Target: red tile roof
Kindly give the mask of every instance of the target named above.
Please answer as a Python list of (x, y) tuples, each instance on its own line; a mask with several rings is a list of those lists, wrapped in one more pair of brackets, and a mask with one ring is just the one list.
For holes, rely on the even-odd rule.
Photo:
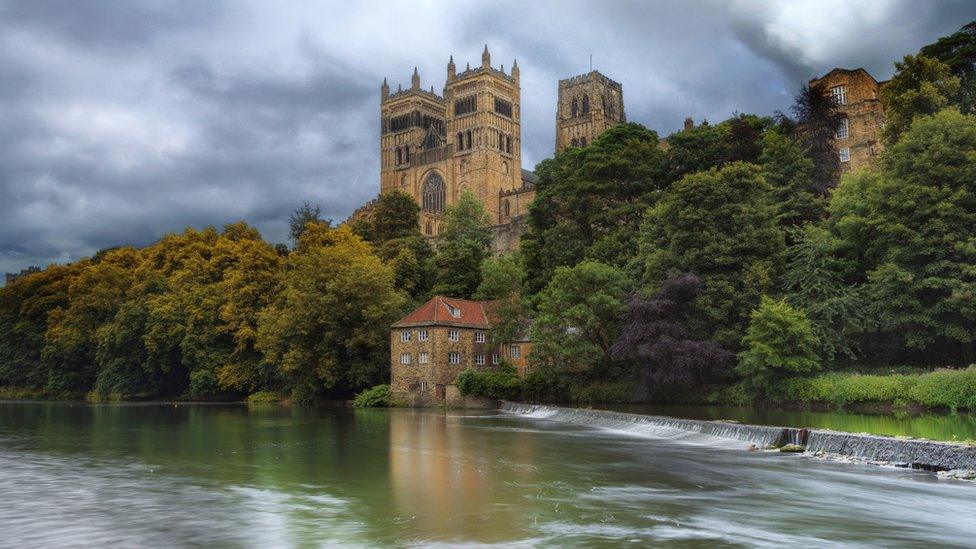
[[(436, 296), (392, 325), (393, 328), (399, 327), (423, 325), (442, 325), (461, 326), (488, 329), (490, 325), (487, 310), (491, 308), (492, 302), (486, 301), (472, 301), (440, 296)], [(452, 314), (452, 310), (457, 310), (457, 317)]]

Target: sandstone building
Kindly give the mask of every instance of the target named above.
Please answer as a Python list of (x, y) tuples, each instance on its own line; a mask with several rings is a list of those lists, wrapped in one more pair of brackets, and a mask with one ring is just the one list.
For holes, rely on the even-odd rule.
[[(421, 208), (420, 228), (423, 235), (434, 237), (440, 231), (445, 207), (455, 203), (465, 190), (472, 192), (483, 203), (493, 222), (493, 252), (500, 253), (517, 249), (528, 209), (535, 196), (535, 173), (521, 168), (520, 71), (516, 60), (509, 71), (492, 66), (490, 54), (486, 45), (480, 66), (458, 72), (452, 56), (447, 65), (446, 83), (441, 94), (423, 88), (418, 70), (414, 69), (410, 87), (392, 93), (385, 79), (381, 87), (380, 193), (399, 190), (413, 197)], [(595, 71), (559, 82), (559, 106), (557, 110), (557, 150), (569, 146), (585, 147), (612, 125), (625, 120), (621, 85)], [(367, 205), (353, 214), (355, 219), (370, 214)]]
[(627, 121), (624, 110), (622, 86), (597, 71), (590, 71), (589, 73), (562, 80), (558, 84), (558, 97), (556, 119), (556, 151), (558, 152), (568, 147), (585, 147), (591, 143), (610, 127)]
[(391, 326), (391, 392), (394, 398), (418, 406), (459, 403), (462, 398), (454, 383), (458, 374), (466, 369), (488, 370), (501, 368), (502, 359), (509, 360), (519, 368), (520, 375), (525, 372), (524, 360), (532, 344), (523, 336), (495, 347), (489, 342), (489, 331), (497, 320), (493, 318), (492, 302), (465, 300), (436, 296)]
[(844, 172), (854, 171), (871, 164), (882, 149), (880, 133), (885, 121), (884, 111), (879, 98), (880, 83), (862, 68), (852, 70), (836, 68), (821, 77), (810, 81), (810, 86), (821, 85), (832, 94), (840, 109), (845, 116), (835, 135), (835, 146)]

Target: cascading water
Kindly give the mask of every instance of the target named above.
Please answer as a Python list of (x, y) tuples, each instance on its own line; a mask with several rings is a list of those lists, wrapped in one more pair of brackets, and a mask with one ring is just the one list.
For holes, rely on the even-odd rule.
[[(976, 446), (954, 443), (889, 437), (800, 428), (750, 425), (719, 421), (707, 421), (594, 410), (503, 402), (500, 411), (510, 414), (570, 423), (637, 434), (674, 438), (686, 438), (681, 434), (699, 434), (714, 438), (747, 442), (762, 447), (790, 444), (804, 446), (807, 453), (822, 453), (856, 458), (873, 461), (903, 464), (915, 468), (933, 470), (976, 469)], [(707, 442), (703, 440), (692, 440), (696, 442)]]

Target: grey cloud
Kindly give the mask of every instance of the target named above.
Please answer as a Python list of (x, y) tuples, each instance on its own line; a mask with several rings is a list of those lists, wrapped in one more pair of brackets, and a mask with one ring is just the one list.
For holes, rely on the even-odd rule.
[[(338, 221), (378, 192), (378, 85), (386, 75), (392, 87), (408, 82), (413, 66), (419, 66), (425, 86), (443, 87), (448, 54), (460, 64), (479, 63), (482, 46), (488, 42), (496, 66), (517, 57), (522, 71), (523, 158), (527, 169), (552, 153), (557, 80), (586, 71), (590, 53), (596, 67), (624, 85), (628, 117), (665, 135), (678, 128), (686, 115), (718, 121), (736, 112), (770, 113), (787, 108), (797, 87), (829, 66), (864, 66), (882, 78), (889, 76), (891, 62), (976, 17), (976, 5), (952, 0), (926, 6), (901, 0), (867, 3), (875, 17), (807, 20), (783, 11), (782, 2), (717, 2), (556, 1), (445, 4), (425, 7), (413, 3), (375, 2), (305, 4), (184, 0), (68, 2), (0, 0), (0, 271), (76, 259), (104, 247), (122, 244), (145, 245), (167, 232), (246, 219), (273, 241), (285, 240), (287, 214), (304, 200), (321, 204), (326, 215)], [(782, 29), (822, 33), (824, 40), (800, 40)]]

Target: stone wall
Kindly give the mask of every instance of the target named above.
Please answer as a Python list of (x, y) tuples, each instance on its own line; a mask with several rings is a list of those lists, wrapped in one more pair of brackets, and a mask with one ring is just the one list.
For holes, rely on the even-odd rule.
[(871, 165), (883, 148), (880, 138), (885, 119), (884, 111), (879, 98), (879, 83), (866, 71), (862, 69), (849, 70), (843, 69), (835, 69), (822, 78), (811, 81), (811, 85), (822, 83), (827, 91), (844, 85), (846, 102), (838, 108), (848, 118), (848, 137), (835, 139), (834, 146), (839, 155), (841, 149), (849, 149), (850, 161), (840, 163), (843, 172), (856, 171)]
[[(592, 71), (586, 74), (559, 81), (556, 120), (556, 152), (572, 146), (586, 146), (591, 143), (610, 127), (626, 121), (623, 97), (622, 86), (597, 71)], [(584, 112), (582, 102), (585, 97), (588, 103), (588, 109)], [(572, 106), (575, 99), (577, 107), (575, 114)]]

